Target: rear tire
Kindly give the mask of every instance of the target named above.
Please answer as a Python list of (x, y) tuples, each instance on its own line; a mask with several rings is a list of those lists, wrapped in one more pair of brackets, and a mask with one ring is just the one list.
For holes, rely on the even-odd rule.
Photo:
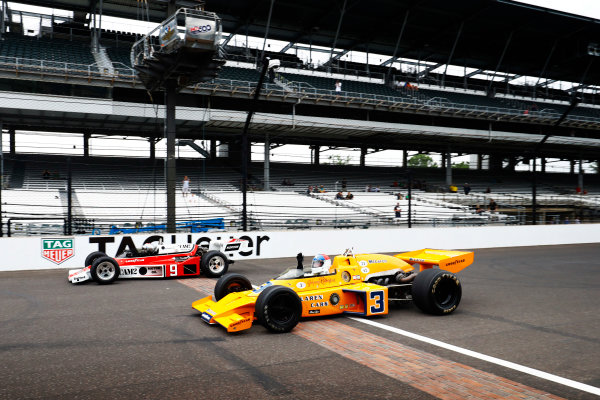
[(243, 275), (235, 273), (228, 273), (230, 274), (223, 275), (217, 282), (215, 286), (214, 293), (214, 301), (218, 301), (227, 295), (231, 293), (244, 291), (248, 290), (252, 290), (252, 285), (250, 281)]
[(412, 286), (412, 293), (413, 301), (418, 308), (427, 313), (437, 315), (443, 315), (452, 313), (458, 306), (460, 302), (462, 293), (461, 283), (455, 275), (447, 271), (436, 269), (428, 269), (418, 273)]
[(117, 262), (113, 258), (105, 256), (107, 257), (101, 257), (95, 260), (92, 264), (90, 271), (93, 280), (100, 284), (109, 284), (115, 281), (119, 277), (120, 273), (120, 268)]
[(289, 287), (277, 286), (270, 286), (263, 290), (258, 297), (255, 306), (255, 314), (259, 323), (270, 331), (276, 333), (283, 333), (291, 331), (297, 324), (302, 314), (302, 304), (300, 299), (296, 293)]
[(229, 262), (226, 256), (222, 252), (212, 250), (201, 256), (200, 266), (203, 274), (208, 277), (220, 277), (227, 273)]
[(97, 251), (89, 254), (86, 258), (84, 267), (90, 266), (95, 260), (101, 257), (106, 257), (107, 255), (103, 252), (99, 251)]

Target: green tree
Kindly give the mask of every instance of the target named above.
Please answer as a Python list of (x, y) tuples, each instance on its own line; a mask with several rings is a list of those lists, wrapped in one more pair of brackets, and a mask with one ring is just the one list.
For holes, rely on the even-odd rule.
[(412, 156), (408, 161), (408, 167), (425, 168), (438, 168), (437, 164), (433, 161), (432, 157), (427, 154), (419, 154)]
[(452, 168), (463, 169), (469, 169), (470, 164), (467, 162), (464, 161), (459, 163), (454, 163), (452, 164)]
[(329, 162), (329, 164), (334, 165), (348, 165), (352, 159), (351, 156), (330, 155), (328, 158)]

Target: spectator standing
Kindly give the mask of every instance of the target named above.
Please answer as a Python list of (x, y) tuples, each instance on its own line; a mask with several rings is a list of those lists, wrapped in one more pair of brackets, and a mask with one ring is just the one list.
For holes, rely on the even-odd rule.
[(342, 88), (342, 84), (339, 80), (335, 82), (335, 91), (337, 92), (341, 92)]
[(497, 207), (497, 203), (492, 199), (490, 199), (489, 208), (489, 209), (491, 212), (495, 212), (495, 211)]
[(398, 202), (394, 208), (395, 217), (397, 218), (401, 218), (401, 209), (399, 204)]
[(470, 193), (471, 189), (470, 185), (467, 183), (466, 182), (463, 186), (464, 194), (467, 195)]
[(182, 193), (185, 198), (190, 192), (190, 180), (188, 176), (185, 176), (183, 180), (182, 189)]

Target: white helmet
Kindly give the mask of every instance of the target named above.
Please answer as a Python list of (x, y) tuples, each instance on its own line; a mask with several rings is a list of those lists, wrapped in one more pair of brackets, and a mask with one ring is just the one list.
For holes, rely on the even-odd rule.
[(312, 274), (321, 274), (328, 273), (331, 266), (332, 265), (331, 260), (326, 254), (318, 254), (312, 259), (311, 270)]

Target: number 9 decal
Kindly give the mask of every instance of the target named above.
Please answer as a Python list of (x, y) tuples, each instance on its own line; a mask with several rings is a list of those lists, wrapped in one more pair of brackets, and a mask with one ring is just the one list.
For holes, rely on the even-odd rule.
[(170, 276), (177, 276), (177, 265), (170, 265)]
[(382, 291), (373, 291), (369, 292), (369, 299), (374, 301), (375, 304), (370, 306), (370, 314), (376, 314), (385, 312), (385, 305), (384, 301), (385, 299), (384, 292)]

